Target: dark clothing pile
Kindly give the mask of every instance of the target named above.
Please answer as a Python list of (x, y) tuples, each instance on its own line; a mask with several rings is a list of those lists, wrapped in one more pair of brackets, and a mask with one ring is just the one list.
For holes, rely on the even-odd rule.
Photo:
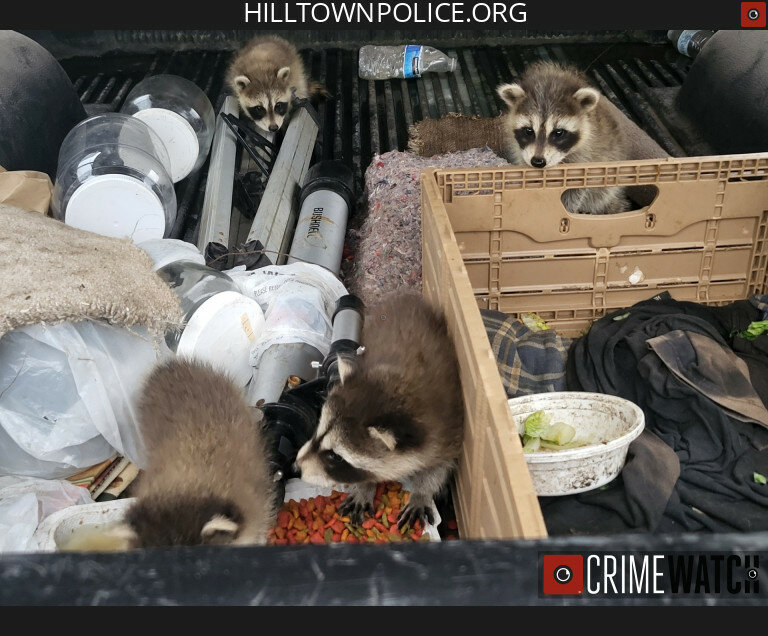
[(768, 486), (760, 478), (768, 473), (768, 332), (750, 340), (739, 335), (753, 322), (767, 319), (768, 296), (759, 296), (718, 307), (674, 300), (667, 292), (597, 320), (586, 334), (573, 342), (566, 360), (566, 389), (605, 393), (630, 399), (644, 410), (646, 427), (642, 435), (630, 445), (626, 463), (619, 477), (600, 489), (564, 497), (539, 498), (549, 534), (602, 534), (622, 532), (755, 531), (768, 530)]

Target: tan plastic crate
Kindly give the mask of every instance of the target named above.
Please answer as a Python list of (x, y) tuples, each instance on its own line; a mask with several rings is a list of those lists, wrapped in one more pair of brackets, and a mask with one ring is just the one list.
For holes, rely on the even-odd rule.
[[(421, 173), (423, 294), (443, 307), (456, 343), (467, 413), (467, 430), (453, 497), (462, 538), (529, 538), (546, 536), (546, 530), (517, 434), (512, 433), (506, 397), (478, 308), (489, 308), (516, 315), (534, 310), (562, 335), (579, 336), (599, 317), (667, 290), (675, 298), (709, 304), (726, 304), (768, 290), (768, 152), (744, 155), (693, 157), (596, 164), (567, 164), (543, 170), (512, 167), (503, 169), (432, 170)], [(637, 185), (659, 189), (650, 205), (637, 211), (605, 216), (568, 214), (560, 200), (568, 188)]]

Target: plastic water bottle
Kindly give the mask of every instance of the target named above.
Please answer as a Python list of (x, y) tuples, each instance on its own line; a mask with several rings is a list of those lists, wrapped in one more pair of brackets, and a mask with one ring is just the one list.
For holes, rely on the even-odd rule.
[(670, 30), (668, 33), (668, 38), (675, 46), (680, 53), (694, 59), (715, 32), (708, 30)]
[(360, 48), (359, 56), (359, 77), (368, 80), (378, 80), (396, 78), (416, 78), (427, 72), (453, 72), (457, 66), (457, 60), (432, 47), (418, 45), (384, 46), (367, 45)]

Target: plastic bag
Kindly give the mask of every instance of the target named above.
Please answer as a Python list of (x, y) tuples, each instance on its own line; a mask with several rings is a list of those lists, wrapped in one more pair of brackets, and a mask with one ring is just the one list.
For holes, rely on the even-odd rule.
[(36, 551), (40, 548), (34, 534), (39, 524), (46, 518), (56, 512), (74, 505), (94, 503), (87, 489), (74, 485), (64, 480), (49, 480), (30, 477), (12, 476), (0, 476), (0, 552), (21, 552)]
[(251, 271), (236, 268), (225, 272), (233, 279), (242, 293), (258, 302), (265, 314), (265, 324), (260, 337), (251, 350), (251, 365), (258, 368), (261, 355), (272, 345), (280, 343), (307, 343), (325, 355), (329, 352), (332, 329), (332, 318), (338, 298), (348, 293), (343, 284), (330, 272), (321, 266), (305, 263), (293, 263), (288, 265), (269, 266)]
[(95, 321), (51, 325), (34, 325), (13, 330), (0, 339), (0, 475), (22, 475), (52, 479), (68, 476), (107, 459), (118, 452), (140, 467), (144, 465), (144, 450), (137, 426), (134, 404), (144, 378), (159, 358), (170, 354), (164, 343), (152, 340), (145, 329), (119, 327)]

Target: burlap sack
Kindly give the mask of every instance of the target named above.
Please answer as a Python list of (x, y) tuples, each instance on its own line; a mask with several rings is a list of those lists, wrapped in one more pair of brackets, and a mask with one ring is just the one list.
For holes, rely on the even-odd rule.
[(439, 119), (424, 119), (412, 125), (409, 130), (409, 138), (408, 149), (415, 154), (428, 157), (489, 146), (495, 153), (500, 154), (503, 148), (502, 133), (500, 125), (501, 117), (489, 118), (484, 118), (456, 113), (451, 113)]
[(179, 325), (182, 317), (178, 296), (153, 272), (153, 263), (149, 255), (129, 241), (102, 236), (74, 228), (38, 213), (0, 204), (0, 331), (0, 335), (21, 326), (42, 323), (73, 322), (88, 319), (102, 319), (117, 325), (126, 326), (141, 325), (158, 334)]

